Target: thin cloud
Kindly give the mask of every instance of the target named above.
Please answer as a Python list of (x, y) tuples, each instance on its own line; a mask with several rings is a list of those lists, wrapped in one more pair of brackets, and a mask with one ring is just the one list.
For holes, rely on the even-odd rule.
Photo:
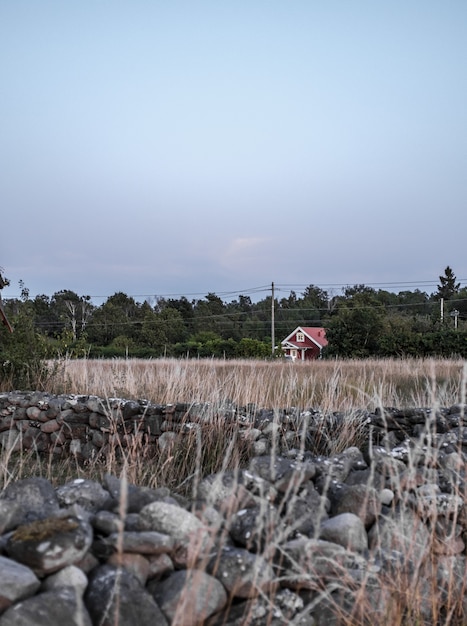
[(270, 238), (254, 236), (250, 237), (239, 237), (232, 240), (225, 250), (222, 256), (221, 261), (222, 266), (231, 269), (241, 269), (253, 262), (263, 264), (268, 258), (271, 252), (272, 242)]

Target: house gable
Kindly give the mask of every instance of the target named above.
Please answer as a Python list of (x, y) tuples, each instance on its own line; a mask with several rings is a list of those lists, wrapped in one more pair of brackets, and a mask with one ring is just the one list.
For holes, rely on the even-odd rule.
[(321, 349), (328, 345), (328, 343), (324, 327), (305, 327), (299, 326), (282, 341), (282, 345), (288, 343), (298, 347), (304, 347), (313, 344), (317, 346)]
[(325, 335), (325, 329), (322, 327), (309, 327), (299, 326), (281, 342), (282, 347), (287, 355), (303, 360), (315, 359), (319, 357), (323, 348), (329, 344)]

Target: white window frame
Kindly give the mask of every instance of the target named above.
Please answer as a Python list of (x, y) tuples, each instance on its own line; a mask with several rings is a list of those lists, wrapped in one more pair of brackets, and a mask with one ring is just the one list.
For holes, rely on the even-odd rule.
[(305, 342), (305, 336), (303, 332), (297, 332), (296, 337), (296, 341), (301, 343)]

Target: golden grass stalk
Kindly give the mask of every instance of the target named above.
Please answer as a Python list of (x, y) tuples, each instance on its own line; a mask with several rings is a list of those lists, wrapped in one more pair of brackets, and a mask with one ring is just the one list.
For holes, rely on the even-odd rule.
[(301, 409), (315, 407), (325, 411), (347, 411), (355, 409), (373, 410), (378, 406), (431, 406), (435, 396), (440, 405), (455, 404), (465, 392), (465, 363), (461, 360), (439, 359), (408, 359), (326, 360), (292, 363), (281, 361), (194, 359), (177, 359), (163, 358), (152, 360), (125, 359), (97, 360), (83, 359), (75, 360), (67, 359), (49, 364), (55, 370), (47, 391), (52, 393), (93, 394), (104, 397), (143, 398), (155, 403), (192, 402), (224, 403), (228, 400), (241, 406), (251, 403), (259, 407), (277, 408), (296, 407)]

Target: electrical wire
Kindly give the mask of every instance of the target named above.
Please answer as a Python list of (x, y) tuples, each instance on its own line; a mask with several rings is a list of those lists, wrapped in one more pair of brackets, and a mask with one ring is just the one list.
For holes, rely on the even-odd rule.
[[(299, 291), (301, 292), (305, 291), (309, 288), (315, 288), (325, 291), (328, 289), (339, 289), (343, 290), (360, 285), (372, 288), (378, 287), (393, 290), (397, 288), (405, 289), (423, 287), (437, 287), (440, 283), (434, 280), (428, 281), (419, 280), (415, 281), (404, 281), (361, 283), (344, 282), (338, 283), (322, 283), (318, 284), (308, 283), (274, 283), (274, 288), (275, 292)], [(197, 297), (204, 298), (209, 294), (222, 298), (242, 296), (267, 292), (271, 292), (272, 287), (272, 283), (238, 290), (220, 291), (211, 290), (207, 292), (169, 293), (124, 294), (127, 298), (140, 299), (160, 299)], [(107, 299), (121, 292), (117, 292), (113, 294), (84, 296), (94, 300)], [(467, 278), (456, 279), (456, 282), (460, 284), (460, 288), (467, 285)], [(61, 292), (57, 292), (51, 295), (37, 293), (35, 297), (43, 296), (52, 297)], [(21, 295), (10, 295), (8, 299), (20, 299)]]

